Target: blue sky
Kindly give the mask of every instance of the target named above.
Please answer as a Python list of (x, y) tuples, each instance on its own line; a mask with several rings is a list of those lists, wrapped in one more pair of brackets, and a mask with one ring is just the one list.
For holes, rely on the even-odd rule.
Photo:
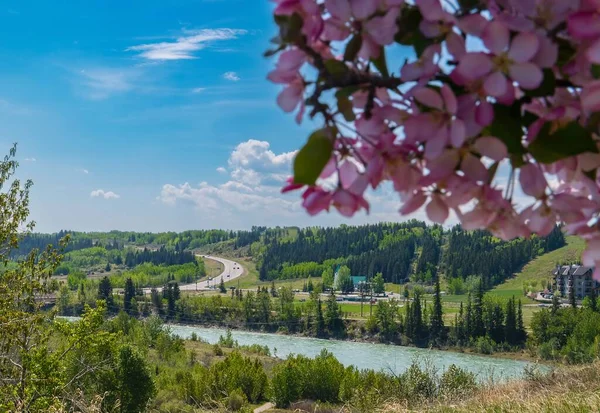
[[(6, 152), (13, 141), (19, 143), (20, 177), (34, 180), (31, 211), (39, 231), (113, 229), (155, 231), (207, 228), (247, 228), (253, 225), (335, 225), (346, 221), (334, 213), (310, 219), (299, 207), (299, 194), (279, 195), (280, 182), (289, 174), (293, 151), (299, 147), (314, 126), (307, 122), (297, 127), (292, 116), (284, 114), (274, 103), (279, 88), (264, 79), (274, 61), (261, 57), (275, 31), (270, 14), (272, 3), (261, 0), (82, 1), (4, 1), (0, 7), (0, 34), (5, 40), (0, 46), (0, 143)], [(396, 198), (383, 190), (372, 197), (373, 211), (369, 217), (360, 216), (351, 223), (398, 219)]]

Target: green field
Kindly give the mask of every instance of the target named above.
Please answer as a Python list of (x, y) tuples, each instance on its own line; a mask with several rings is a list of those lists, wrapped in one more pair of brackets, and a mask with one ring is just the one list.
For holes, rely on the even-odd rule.
[(541, 289), (540, 281), (549, 281), (552, 277), (551, 272), (557, 264), (568, 263), (575, 263), (580, 262), (581, 255), (585, 247), (585, 242), (580, 238), (572, 236), (566, 236), (567, 245), (563, 247), (538, 257), (533, 260), (524, 266), (521, 272), (517, 273), (515, 277), (495, 287), (489, 293), (496, 296), (509, 298), (514, 295), (514, 296), (523, 298), (523, 287), (532, 286), (535, 292)]

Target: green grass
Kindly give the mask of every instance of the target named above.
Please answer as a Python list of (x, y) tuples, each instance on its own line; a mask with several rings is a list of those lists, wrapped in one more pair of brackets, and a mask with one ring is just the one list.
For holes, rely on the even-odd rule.
[(581, 238), (573, 236), (566, 237), (567, 245), (563, 247), (543, 255), (539, 256), (523, 267), (522, 271), (516, 274), (516, 276), (497, 286), (489, 292), (490, 294), (502, 297), (510, 298), (512, 296), (523, 297), (523, 286), (532, 286), (536, 291), (541, 289), (540, 281), (549, 281), (552, 277), (551, 272), (558, 263), (564, 263), (579, 262), (583, 251), (585, 247), (585, 243)]
[(221, 262), (213, 260), (209, 258), (203, 258), (204, 263), (207, 276), (213, 277), (217, 276), (223, 272), (224, 266)]

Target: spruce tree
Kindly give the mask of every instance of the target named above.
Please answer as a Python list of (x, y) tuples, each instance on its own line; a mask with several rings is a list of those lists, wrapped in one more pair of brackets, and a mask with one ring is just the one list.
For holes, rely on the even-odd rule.
[(131, 301), (135, 296), (135, 288), (132, 280), (129, 276), (126, 280), (124, 291), (124, 298), (123, 303), (124, 311), (128, 313), (129, 315), (131, 312)]
[(331, 334), (336, 335), (341, 334), (343, 326), (341, 316), (341, 310), (335, 296), (332, 292), (329, 296), (326, 305), (326, 311), (324, 317), (326, 326)]
[(520, 299), (518, 300), (517, 315), (517, 327), (518, 339), (518, 343), (521, 344), (525, 343), (527, 337), (525, 329), (523, 320), (522, 303)]
[(316, 305), (316, 336), (319, 337), (323, 336), (325, 329), (325, 320), (323, 314), (322, 307), (322, 303), (320, 298), (318, 298)]
[(223, 278), (221, 276), (220, 285), (219, 283), (219, 288), (221, 293), (226, 293), (227, 290), (226, 289)]
[(515, 300), (513, 296), (511, 299), (509, 299), (506, 305), (505, 326), (504, 328), (505, 332), (505, 338), (508, 343), (512, 345), (516, 344), (518, 341), (517, 316), (515, 310)]
[(439, 276), (436, 280), (434, 296), (433, 308), (430, 317), (430, 324), (429, 335), (430, 343), (434, 345), (441, 345), (445, 340), (445, 328), (443, 318), (443, 313), (440, 290)]
[(576, 299), (575, 294), (575, 287), (574, 285), (570, 288), (569, 293), (569, 301), (572, 308), (576, 309), (577, 307)]
[(485, 335), (485, 331), (483, 321), (483, 306), (484, 288), (483, 281), (480, 280), (473, 304), (472, 315), (473, 316), (472, 323), (472, 331), (471, 335), (474, 339)]
[(113, 298), (112, 291), (113, 290), (111, 280), (105, 275), (100, 282), (98, 288), (98, 299), (105, 301), (110, 312), (113, 302)]
[(274, 279), (271, 284), (271, 295), (272, 297), (276, 297), (277, 295), (277, 291), (275, 286)]

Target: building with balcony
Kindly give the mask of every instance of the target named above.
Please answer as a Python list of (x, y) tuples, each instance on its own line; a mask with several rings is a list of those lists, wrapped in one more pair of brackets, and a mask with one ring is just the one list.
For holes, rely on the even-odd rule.
[(595, 268), (579, 265), (564, 265), (562, 266), (558, 266), (554, 269), (553, 274), (555, 278), (556, 288), (556, 292), (560, 293), (562, 297), (566, 298), (570, 296), (572, 289), (574, 292), (576, 299), (582, 299), (587, 296), (588, 296), (594, 291), (598, 292), (600, 285), (592, 276)]

